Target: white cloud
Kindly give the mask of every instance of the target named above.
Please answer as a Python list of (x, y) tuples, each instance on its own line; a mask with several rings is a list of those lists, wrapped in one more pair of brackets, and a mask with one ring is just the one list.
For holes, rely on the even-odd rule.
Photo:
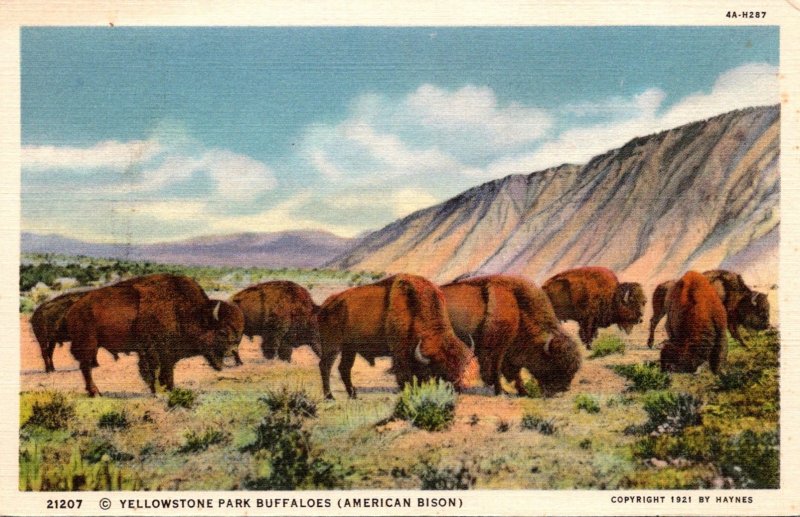
[(121, 142), (111, 140), (98, 143), (90, 147), (44, 146), (23, 146), (21, 154), (23, 168), (34, 170), (70, 169), (77, 171), (90, 171), (103, 168), (118, 171), (123, 171), (150, 160), (162, 150), (161, 144), (154, 140), (141, 140), (126, 142)]
[(512, 103), (505, 106), (500, 106), (492, 88), (467, 85), (455, 91), (450, 91), (425, 83), (403, 101), (410, 117), (418, 117), (421, 123), (434, 129), (467, 134), (478, 132), (496, 148), (502, 149), (537, 140), (543, 137), (552, 124), (552, 117), (545, 111)]
[(425, 190), (418, 188), (407, 188), (393, 192), (391, 198), (391, 206), (395, 217), (403, 217), (416, 211), (436, 204), (438, 200)]

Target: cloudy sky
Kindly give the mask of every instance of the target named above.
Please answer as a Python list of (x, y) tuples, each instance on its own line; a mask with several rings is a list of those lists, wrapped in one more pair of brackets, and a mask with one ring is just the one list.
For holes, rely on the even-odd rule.
[(528, 173), (567, 162), (581, 163), (632, 138), (739, 108), (778, 103), (778, 29), (774, 27), (652, 27), (534, 28), (31, 28), (22, 29), (22, 231), (54, 233), (96, 242), (155, 242), (212, 234), (295, 229), (324, 229), (343, 236), (352, 236), (451, 197), (476, 184), (515, 173)]

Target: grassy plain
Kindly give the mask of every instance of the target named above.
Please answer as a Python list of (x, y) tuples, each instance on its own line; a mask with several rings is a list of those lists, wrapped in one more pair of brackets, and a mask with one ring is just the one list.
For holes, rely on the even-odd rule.
[[(67, 346), (55, 349), (55, 373), (45, 374), (24, 306), (30, 291), (22, 293), (21, 338), (20, 490), (116, 489), (179, 490), (265, 488), (264, 481), (279, 471), (298, 488), (419, 488), (423, 486), (547, 489), (777, 487), (779, 422), (778, 361), (780, 342), (777, 332), (746, 333), (746, 347), (730, 342), (729, 365), (720, 377), (702, 368), (699, 374), (670, 374), (666, 383), (644, 369), (630, 380), (620, 374), (633, 369), (610, 367), (622, 364), (644, 364), (658, 359), (658, 350), (646, 348), (646, 329), (641, 325), (629, 336), (607, 328), (599, 339), (616, 343), (611, 354), (591, 359), (588, 350), (569, 391), (548, 399), (493, 395), (486, 387), (458, 395), (453, 423), (444, 431), (425, 431), (404, 420), (391, 419), (399, 394), (388, 359), (378, 359), (374, 368), (358, 357), (352, 375), (360, 397), (349, 401), (334, 367), (332, 385), (335, 401), (322, 401), (317, 359), (308, 347), (296, 348), (291, 364), (262, 358), (257, 342), (245, 339), (239, 351), (245, 364), (215, 373), (200, 357), (181, 361), (176, 368), (176, 385), (196, 395), (188, 407), (168, 405), (169, 393), (150, 395), (138, 375), (135, 356), (121, 356), (118, 362), (102, 350), (94, 377), (104, 396), (91, 399), (84, 394), (81, 376)], [(249, 283), (275, 277), (292, 279), (307, 286), (318, 303), (329, 294), (373, 278), (369, 273), (319, 272), (208, 271), (199, 279), (214, 297), (224, 298)], [(316, 405), (316, 416), (303, 416), (281, 423), (264, 398), (282, 390), (303, 391)], [(253, 446), (265, 432), (278, 430), (285, 465), (275, 466), (277, 452)], [(580, 409), (578, 399), (594, 400), (600, 411)], [(676, 403), (679, 396), (697, 405)], [(200, 273), (184, 267), (185, 274)]]

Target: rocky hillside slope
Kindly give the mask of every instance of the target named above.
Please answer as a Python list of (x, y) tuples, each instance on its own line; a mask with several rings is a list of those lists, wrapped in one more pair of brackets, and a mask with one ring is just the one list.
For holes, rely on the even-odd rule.
[(393, 272), (414, 272), (443, 283), (463, 275), (505, 272), (523, 274), (540, 283), (556, 272), (573, 267), (591, 264), (609, 266), (624, 280), (637, 280), (649, 286), (690, 269), (702, 270), (722, 266), (742, 271), (749, 282), (763, 287), (776, 283), (779, 224), (779, 194), (780, 106), (769, 106), (736, 111), (631, 141), (624, 146), (595, 157), (586, 165), (565, 165), (526, 175), (513, 175), (477, 186), (445, 202), (414, 213), (367, 236), (328, 265), (341, 268)]

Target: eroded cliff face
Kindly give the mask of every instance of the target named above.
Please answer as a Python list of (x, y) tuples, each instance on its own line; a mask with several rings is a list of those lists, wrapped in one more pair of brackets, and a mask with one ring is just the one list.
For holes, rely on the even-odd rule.
[(417, 273), (442, 283), (463, 275), (507, 272), (525, 275), (540, 283), (555, 273), (573, 267), (592, 264), (606, 266), (616, 271), (621, 279), (641, 282), (649, 286), (689, 269), (704, 270), (722, 266), (741, 271), (752, 284), (777, 284), (777, 258), (779, 223), (779, 192), (780, 110), (777, 105), (736, 111), (653, 135), (637, 138), (620, 148), (597, 156), (584, 166), (565, 165), (526, 175), (513, 175), (477, 186), (443, 203), (421, 210), (378, 230), (329, 264), (335, 267), (378, 271)]

